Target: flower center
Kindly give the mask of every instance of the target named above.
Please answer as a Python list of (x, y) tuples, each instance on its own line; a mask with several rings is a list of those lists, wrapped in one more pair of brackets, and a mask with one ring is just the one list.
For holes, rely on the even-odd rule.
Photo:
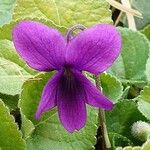
[(69, 77), (70, 76), (72, 75), (71, 69), (69, 67), (65, 66), (64, 69), (64, 75)]
[(62, 91), (61, 95), (67, 99), (71, 100), (69, 101), (74, 101), (76, 96), (83, 92), (83, 86), (79, 80), (75, 75), (72, 69), (71, 68), (71, 67), (66, 66), (63, 68), (64, 72), (64, 73), (60, 80), (59, 85), (59, 91)]

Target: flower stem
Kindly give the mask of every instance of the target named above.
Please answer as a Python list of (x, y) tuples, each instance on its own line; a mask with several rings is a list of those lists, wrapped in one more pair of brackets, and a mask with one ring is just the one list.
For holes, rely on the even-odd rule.
[(66, 32), (66, 37), (67, 43), (70, 41), (73, 36), (73, 32), (78, 29), (81, 30), (85, 30), (86, 28), (86, 27), (80, 24), (77, 24), (68, 29), (67, 34)]
[[(100, 126), (102, 134), (102, 142), (103, 150), (106, 150), (110, 148), (111, 146), (108, 134), (106, 123), (105, 115), (105, 111), (103, 109), (99, 109), (99, 112)], [(97, 88), (101, 91), (101, 87), (100, 78), (98, 74), (96, 77), (95, 75), (95, 80)]]

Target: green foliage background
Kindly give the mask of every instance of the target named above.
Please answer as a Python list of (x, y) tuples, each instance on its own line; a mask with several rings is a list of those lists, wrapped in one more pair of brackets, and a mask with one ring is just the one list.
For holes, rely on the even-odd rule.
[[(37, 0), (0, 0), (0, 149), (6, 150), (92, 150), (97, 141), (96, 136), (99, 125), (98, 110), (94, 108), (88, 107), (88, 119), (85, 127), (78, 132), (71, 134), (66, 131), (61, 125), (58, 118), (56, 109), (51, 110), (43, 115), (40, 121), (35, 120), (34, 115), (37, 108), (42, 90), (47, 81), (55, 73), (39, 73), (27, 66), (25, 62), (18, 56), (13, 45), (11, 36), (13, 27), (19, 22), (23, 20), (33, 20), (41, 22), (49, 26), (56, 28), (64, 34), (68, 28), (76, 24), (82, 24), (88, 27), (100, 23), (113, 23), (112, 18), (112, 13), (110, 9), (110, 6), (106, 0)], [(142, 12), (144, 19), (142, 20), (135, 18), (138, 31), (133, 31), (125, 27), (117, 27), (122, 37), (122, 53), (112, 67), (107, 70), (107, 72), (100, 75), (100, 79), (104, 94), (113, 100), (114, 108), (112, 111), (106, 112), (106, 119), (110, 140), (112, 145), (111, 149), (124, 150), (130, 150), (134, 149), (141, 150), (150, 150), (150, 143), (148, 141), (144, 144), (131, 134), (131, 128), (133, 123), (139, 120), (150, 122), (150, 88), (149, 84), (150, 78), (150, 59), (149, 55), (150, 51), (150, 18), (148, 0), (142, 0), (140, 1), (132, 0), (132, 6)], [(127, 26), (125, 14), (121, 20), (124, 26)], [(93, 80), (91, 74), (86, 75)]]

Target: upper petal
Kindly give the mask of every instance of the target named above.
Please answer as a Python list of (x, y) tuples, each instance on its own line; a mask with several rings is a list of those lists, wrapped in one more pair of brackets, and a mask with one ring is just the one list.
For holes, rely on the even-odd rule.
[(121, 46), (121, 39), (120, 35), (114, 26), (110, 25), (102, 24), (101, 25), (97, 25), (91, 28), (87, 29), (83, 31), (78, 35), (68, 44), (66, 56), (66, 60), (68, 64), (78, 69), (88, 71), (95, 74), (98, 74), (104, 71), (109, 67), (110, 67), (115, 60), (118, 56), (120, 52)]
[(59, 83), (57, 94), (57, 104), (59, 117), (62, 124), (63, 124), (64, 128), (70, 132), (73, 132), (80, 129), (85, 126), (86, 120), (86, 109), (85, 98), (85, 94), (83, 88), (80, 81), (77, 79), (75, 75), (68, 75), (68, 76), (64, 74), (61, 79)]
[(45, 86), (42, 93), (41, 100), (38, 107), (35, 118), (38, 119), (41, 117), (41, 114), (47, 111), (56, 106), (57, 88), (59, 82), (61, 77), (64, 74), (62, 73), (64, 72), (60, 71), (50, 79), (49, 80)]
[(57, 30), (50, 28), (47, 26), (43, 24), (33, 21), (23, 21), (15, 26), (13, 30), (13, 40), (15, 47), (17, 51), (20, 55), (27, 63), (28, 65), (37, 70), (42, 71), (47, 71), (61, 68), (62, 64), (64, 64), (65, 48), (66, 43), (63, 37)]

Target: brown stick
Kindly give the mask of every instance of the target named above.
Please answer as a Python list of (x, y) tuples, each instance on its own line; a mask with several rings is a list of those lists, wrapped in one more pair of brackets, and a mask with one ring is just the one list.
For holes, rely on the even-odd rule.
[[(99, 109), (99, 112), (100, 124), (102, 135), (102, 142), (103, 150), (109, 150), (107, 149), (111, 147), (111, 145), (109, 139), (106, 125), (105, 112), (103, 109)], [(101, 85), (99, 76), (97, 76), (99, 75), (95, 76), (96, 87), (101, 91)]]
[(123, 13), (122, 10), (116, 20), (114, 25), (117, 26), (120, 21), (121, 17)]

